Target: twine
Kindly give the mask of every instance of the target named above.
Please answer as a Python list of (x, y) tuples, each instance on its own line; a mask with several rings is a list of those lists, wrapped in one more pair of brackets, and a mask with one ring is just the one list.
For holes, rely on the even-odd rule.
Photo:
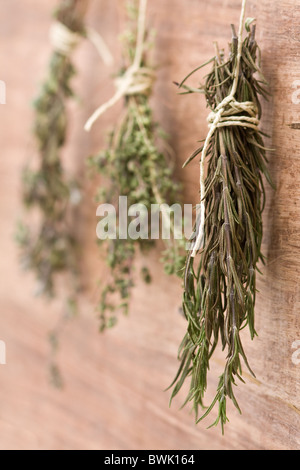
[(62, 23), (56, 20), (51, 26), (50, 31), (50, 39), (53, 46), (56, 51), (66, 56), (70, 54), (76, 47), (79, 43), (81, 39), (81, 35), (72, 31), (68, 28)]
[(150, 69), (145, 67), (141, 67), (132, 73), (126, 76), (124, 75), (116, 78), (115, 83), (116, 88), (119, 89), (121, 88), (125, 90), (125, 95), (128, 96), (138, 94), (145, 94), (149, 93), (152, 87), (155, 76), (155, 73)]
[[(223, 101), (216, 109), (210, 113), (207, 119), (210, 130), (213, 126), (214, 129), (227, 126), (231, 126), (235, 125), (257, 129), (259, 124), (259, 120), (256, 116), (258, 111), (254, 103), (250, 101), (242, 102), (238, 102), (233, 99), (228, 103), (227, 102), (223, 103)], [(236, 115), (242, 112), (249, 114), (247, 115)], [(228, 109), (225, 109), (227, 105)], [(218, 120), (216, 118), (218, 114)]]
[(112, 55), (108, 47), (102, 37), (97, 31), (90, 27), (88, 27), (86, 31), (87, 37), (95, 47), (99, 54), (105, 64), (109, 66), (113, 64), (114, 60)]
[[(204, 237), (205, 215), (205, 177), (204, 164), (210, 142), (217, 128), (236, 125), (237, 126), (252, 128), (256, 130), (260, 122), (257, 118), (257, 109), (253, 102), (249, 101), (245, 102), (237, 102), (234, 97), (237, 89), (242, 51), (243, 40), (242, 38), (246, 4), (246, 0), (243, 0), (242, 5), (238, 37), (238, 43), (237, 58), (232, 88), (230, 94), (222, 100), (222, 101), (209, 115), (207, 119), (208, 121), (209, 131), (203, 146), (200, 163), (200, 224), (198, 233), (191, 253), (191, 257), (195, 257), (198, 250), (203, 247)], [(249, 114), (247, 115), (239, 115), (241, 112)]]
[[(51, 26), (50, 31), (50, 39), (53, 46), (56, 51), (66, 56), (69, 56), (75, 48), (76, 48), (83, 37), (81, 34), (72, 31), (59, 21), (55, 21)], [(86, 37), (95, 47), (101, 57), (103, 61), (106, 65), (111, 65), (113, 62), (113, 58), (108, 48), (100, 34), (92, 28), (86, 28)]]
[(112, 98), (98, 108), (87, 121), (84, 128), (86, 131), (90, 131), (96, 120), (110, 108), (116, 104), (122, 97), (138, 94), (148, 94), (152, 87), (155, 76), (154, 72), (151, 69), (141, 66), (144, 47), (145, 28), (146, 18), (147, 0), (140, 0), (138, 23), (137, 43), (134, 60), (132, 64), (121, 77), (118, 77), (115, 81), (116, 91)]

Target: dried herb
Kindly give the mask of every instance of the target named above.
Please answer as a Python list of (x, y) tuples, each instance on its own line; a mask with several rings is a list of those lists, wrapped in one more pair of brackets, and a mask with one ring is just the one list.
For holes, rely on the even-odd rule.
[[(131, 23), (138, 24), (137, 28), (134, 27), (124, 35), (124, 62), (126, 66), (121, 72), (117, 82), (117, 92), (113, 98), (99, 108), (85, 126), (88, 130), (98, 117), (122, 97), (124, 97), (124, 109), (123, 116), (110, 136), (108, 148), (91, 159), (90, 163), (95, 165), (100, 174), (109, 180), (108, 186), (101, 187), (98, 196), (98, 201), (117, 204), (119, 195), (127, 197), (128, 207), (137, 204), (144, 204), (149, 214), (152, 204), (172, 203), (176, 201), (179, 189), (172, 175), (173, 169), (167, 153), (158, 149), (157, 139), (162, 133), (153, 119), (153, 114), (149, 101), (155, 73), (149, 62), (147, 55), (148, 47), (145, 30), (146, 0), (141, 0), (139, 11), (136, 7), (136, 2), (130, 4)], [(134, 284), (133, 277), (133, 268), (135, 256), (138, 250), (145, 252), (154, 245), (154, 241), (144, 237), (134, 240), (129, 238), (121, 239), (118, 233), (116, 239), (105, 241), (107, 248), (107, 261), (111, 271), (112, 280), (104, 285), (99, 306), (101, 325), (99, 329), (103, 330), (114, 325), (117, 320), (116, 312), (121, 309), (127, 314), (131, 290)], [(184, 258), (181, 251), (180, 243), (174, 240), (168, 240), (163, 254), (165, 269), (169, 274), (182, 274), (182, 270)], [(151, 281), (151, 275), (145, 265), (141, 274), (146, 283)]]
[[(242, 360), (254, 377), (242, 345), (240, 332), (248, 325), (251, 339), (255, 338), (254, 310), (256, 295), (256, 273), (259, 260), (264, 262), (261, 246), (263, 229), (262, 214), (265, 202), (264, 177), (272, 184), (266, 166), (266, 149), (263, 142), (263, 132), (258, 129), (261, 112), (259, 96), (268, 97), (267, 84), (260, 70), (260, 51), (256, 42), (254, 19), (246, 19), (246, 38), (242, 39), (244, 20), (245, 2), (244, 0), (238, 37), (232, 25), (233, 34), (229, 58), (216, 46), (215, 56), (204, 65), (211, 64), (212, 68), (203, 85), (195, 89), (186, 85), (186, 80), (202, 66), (193, 71), (180, 85), (185, 93), (203, 93), (211, 113), (208, 119), (210, 130), (203, 146), (194, 153), (190, 160), (201, 153), (200, 170), (200, 187), (201, 191), (200, 212), (195, 229), (195, 238), (186, 259), (183, 301), (183, 312), (188, 323), (187, 331), (179, 348), (178, 357), (181, 363), (177, 374), (172, 384), (173, 389), (171, 399), (178, 393), (186, 379), (190, 377), (190, 389), (184, 404), (192, 401), (197, 423), (205, 418), (218, 402), (218, 415), (213, 425), (221, 424), (222, 433), (227, 420), (226, 403), (228, 397), (240, 412), (234, 392), (237, 378), (242, 381)], [(199, 407), (204, 408), (203, 398), (206, 392), (210, 360), (219, 342), (227, 353), (224, 371), (220, 377), (216, 395), (211, 404), (199, 419)], [(203, 174), (205, 156), (208, 158), (207, 177)]]
[[(70, 57), (70, 50), (66, 53), (62, 50), (54, 50), (51, 60), (48, 75), (42, 87), (40, 94), (34, 102), (35, 112), (35, 120), (33, 130), (39, 153), (38, 169), (26, 168), (23, 173), (23, 197), (24, 205), (28, 208), (38, 208), (41, 217), (40, 226), (35, 234), (21, 223), (18, 231), (17, 238), (22, 248), (22, 262), (25, 267), (34, 271), (39, 282), (37, 293), (42, 293), (52, 297), (55, 291), (55, 278), (58, 273), (65, 272), (77, 273), (75, 239), (70, 225), (72, 209), (80, 201), (80, 194), (77, 182), (68, 180), (61, 158), (61, 152), (66, 140), (68, 119), (66, 108), (66, 101), (74, 95), (71, 86), (71, 80), (76, 73)], [(60, 25), (64, 25), (69, 30), (80, 35), (84, 35), (84, 28), (82, 20), (83, 8), (83, 3), (75, 0), (63, 1), (55, 14), (55, 18)]]
[[(26, 167), (22, 176), (24, 206), (38, 213), (39, 220), (38, 225), (31, 228), (32, 222), (19, 222), (16, 238), (21, 248), (21, 260), (23, 267), (34, 272), (38, 282), (36, 290), (37, 296), (42, 294), (51, 298), (57, 294), (58, 276), (63, 275), (63, 284), (69, 282), (68, 297), (62, 319), (71, 317), (71, 305), (75, 304), (78, 287), (78, 249), (73, 231), (73, 223), (74, 211), (81, 198), (79, 184), (67, 176), (62, 159), (62, 150), (66, 141), (68, 121), (66, 106), (68, 99), (74, 96), (71, 86), (71, 81), (75, 73), (70, 53), (85, 34), (83, 18), (88, 2), (80, 0), (62, 0), (54, 15), (55, 22), (51, 31), (54, 49), (51, 59), (47, 77), (43, 84), (39, 95), (34, 103), (35, 115), (33, 130), (39, 156), (36, 168)], [(56, 385), (61, 385), (61, 380), (55, 358), (58, 342), (57, 330), (51, 332), (51, 364), (52, 378)]]

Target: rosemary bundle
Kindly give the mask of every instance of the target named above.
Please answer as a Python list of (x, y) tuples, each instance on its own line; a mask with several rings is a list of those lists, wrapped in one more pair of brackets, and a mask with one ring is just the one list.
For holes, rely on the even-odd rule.
[[(90, 159), (90, 163), (96, 167), (100, 174), (108, 178), (108, 186), (99, 188), (98, 201), (117, 204), (119, 195), (127, 197), (128, 207), (137, 204), (144, 204), (149, 215), (152, 204), (174, 203), (180, 187), (172, 179), (172, 168), (167, 153), (159, 150), (156, 139), (163, 133), (153, 119), (153, 113), (149, 102), (155, 74), (147, 59), (147, 47), (145, 25), (147, 1), (141, 0), (139, 9), (136, 8), (136, 2), (128, 4), (131, 23), (137, 22), (137, 29), (133, 28), (124, 35), (124, 62), (127, 66), (121, 72), (116, 82), (117, 88), (115, 96), (97, 110), (87, 123), (86, 129), (89, 130), (97, 118), (120, 99), (124, 97), (124, 108), (123, 115), (110, 136), (108, 148)], [(154, 241), (142, 236), (135, 241), (131, 238), (121, 239), (118, 232), (114, 240), (105, 240), (107, 248), (107, 261), (110, 268), (112, 280), (106, 284), (102, 290), (99, 306), (101, 324), (99, 329), (102, 331), (116, 323), (117, 319), (116, 312), (120, 310), (127, 314), (131, 288), (133, 288), (133, 265), (136, 252), (140, 249), (144, 252), (154, 245)], [(163, 260), (166, 272), (181, 274), (184, 260), (179, 242), (172, 239), (167, 241), (163, 254)], [(148, 269), (145, 265), (142, 269), (142, 276), (145, 282), (151, 282), (151, 276)]]
[[(228, 59), (216, 44), (216, 52), (213, 58), (189, 74), (179, 86), (187, 93), (203, 93), (211, 112), (208, 118), (209, 132), (203, 146), (194, 153), (189, 161), (201, 153), (200, 170), (200, 208), (195, 229), (195, 237), (186, 259), (183, 301), (183, 310), (188, 323), (187, 331), (179, 348), (178, 357), (181, 363), (177, 374), (172, 384), (173, 389), (171, 399), (178, 393), (186, 379), (190, 377), (190, 389), (184, 404), (192, 401), (197, 423), (205, 418), (218, 402), (218, 415), (213, 425), (221, 424), (222, 433), (227, 420), (226, 407), (227, 398), (233, 401), (236, 408), (240, 411), (233, 389), (237, 379), (242, 380), (242, 359), (250, 372), (254, 376), (246, 356), (241, 339), (241, 331), (248, 326), (252, 340), (255, 336), (254, 311), (256, 293), (256, 273), (259, 260), (265, 262), (261, 251), (262, 235), (262, 216), (265, 200), (263, 176), (272, 185), (266, 166), (266, 149), (263, 142), (263, 133), (258, 127), (261, 115), (260, 95), (267, 99), (266, 82), (260, 70), (260, 52), (255, 37), (254, 19), (246, 19), (246, 37), (242, 40), (244, 24), (245, 0), (243, 4), (238, 37), (232, 25), (232, 41)], [(207, 377), (211, 358), (219, 342), (227, 353), (225, 368), (220, 378), (215, 398), (199, 419), (199, 407), (204, 408), (203, 400), (207, 387)], [(213, 65), (203, 85), (198, 88), (187, 87), (186, 79), (209, 62)], [(207, 176), (204, 176), (204, 160), (208, 157)]]

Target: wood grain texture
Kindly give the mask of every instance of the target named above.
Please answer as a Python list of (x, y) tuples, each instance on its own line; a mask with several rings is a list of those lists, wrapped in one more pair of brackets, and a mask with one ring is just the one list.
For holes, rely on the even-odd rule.
[[(34, 280), (20, 271), (13, 236), (16, 219), (23, 214), (20, 199), (20, 172), (25, 162), (36, 154), (30, 134), (33, 113), (30, 104), (45, 73), (51, 50), (48, 38), (51, 12), (57, 1), (22, 0), (0, 0), (0, 78), (7, 84), (7, 104), (0, 106), (1, 157), (0, 162), (1, 284), (0, 340), (7, 342), (7, 365), (0, 367), (0, 449), (261, 449), (300, 449), (300, 366), (292, 362), (292, 343), (300, 338), (300, 158), (300, 130), (294, 125), (300, 122), (300, 106), (292, 102), (293, 82), (300, 79), (299, 60), (299, 36), (300, 7), (292, 0), (248, 0), (247, 15), (257, 17), (257, 33), (262, 52), (264, 74), (269, 81), (272, 98), (264, 106), (262, 129), (271, 136), (265, 143), (276, 150), (269, 154), (271, 172), (278, 191), (269, 190), (264, 218), (264, 250), (268, 261), (259, 277), (256, 316), (258, 338), (251, 342), (245, 333), (245, 349), (257, 377), (255, 381), (245, 374), (246, 385), (240, 384), (236, 394), (243, 412), (241, 416), (229, 405), (230, 422), (223, 438), (219, 429), (206, 430), (210, 420), (195, 426), (188, 408), (179, 410), (184, 394), (168, 409), (169, 393), (163, 391), (172, 379), (177, 368), (177, 349), (185, 330), (185, 321), (178, 313), (181, 297), (180, 281), (164, 276), (157, 251), (151, 253), (147, 261), (156, 282), (146, 288), (138, 279), (133, 295), (130, 317), (121, 319), (117, 327), (103, 335), (99, 335), (95, 306), (97, 299), (97, 280), (105, 277), (106, 271), (95, 243), (96, 207), (93, 198), (97, 184), (88, 178), (84, 178), (85, 196), (75, 227), (82, 244), (82, 270), (85, 288), (80, 304), (81, 316), (66, 325), (62, 337), (60, 361), (65, 381), (65, 390), (59, 391), (49, 387), (48, 374), (49, 348), (46, 336), (61, 314), (62, 304), (57, 300), (50, 304), (33, 298)], [(207, 132), (205, 104), (202, 97), (177, 95), (172, 82), (183, 78), (187, 73), (213, 54), (213, 40), (226, 48), (230, 37), (230, 23), (238, 24), (240, 4), (239, 0), (150, 0), (149, 22), (157, 31), (154, 60), (160, 66), (152, 102), (157, 120), (163, 122), (177, 156), (177, 172), (185, 188), (185, 203), (197, 203), (198, 185), (198, 166), (196, 162), (183, 171), (179, 168)], [(88, 15), (90, 24), (100, 31), (116, 57), (117, 63), (109, 70), (101, 62), (92, 46), (85, 41), (74, 55), (79, 73), (73, 84), (81, 102), (70, 104), (70, 121), (69, 142), (65, 151), (66, 166), (74, 173), (83, 175), (86, 156), (104, 146), (106, 132), (113, 126), (122, 104), (110, 110), (89, 135), (83, 132), (84, 122), (93, 110), (113, 93), (112, 74), (118, 70), (120, 47), (116, 38), (124, 27), (124, 0), (99, 0), (93, 2)], [(219, 350), (212, 362), (208, 396), (212, 397), (225, 360)], [(139, 257), (136, 272), (143, 261)]]

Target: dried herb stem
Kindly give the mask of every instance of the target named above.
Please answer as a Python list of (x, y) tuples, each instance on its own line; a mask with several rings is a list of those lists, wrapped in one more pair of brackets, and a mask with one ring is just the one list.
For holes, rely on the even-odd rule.
[(33, 271), (37, 280), (36, 295), (44, 295), (51, 298), (58, 294), (58, 287), (64, 286), (63, 294), (66, 300), (59, 326), (51, 335), (51, 370), (53, 382), (57, 385), (61, 385), (61, 378), (55, 360), (58, 341), (58, 331), (65, 320), (74, 310), (79, 286), (78, 247), (74, 234), (73, 220), (76, 208), (81, 198), (79, 184), (65, 172), (62, 153), (67, 137), (68, 122), (67, 103), (73, 95), (71, 83), (75, 70), (72, 60), (71, 53), (79, 38), (86, 36), (83, 18), (89, 2), (85, 0), (62, 0), (55, 13), (55, 24), (61, 25), (63, 36), (56, 37), (47, 75), (39, 94), (34, 103), (35, 113), (33, 131), (39, 157), (35, 169), (26, 167), (22, 175), (23, 181), (22, 194), (24, 206), (28, 209), (36, 210), (39, 215), (38, 223), (32, 227), (31, 218), (19, 224), (16, 237), (21, 249), (21, 263), (24, 268)]
[[(254, 323), (254, 309), (256, 294), (256, 273), (258, 261), (265, 261), (261, 252), (262, 230), (262, 215), (265, 199), (263, 176), (272, 185), (266, 166), (266, 151), (258, 125), (261, 117), (260, 95), (267, 99), (266, 83), (260, 71), (260, 52), (255, 39), (255, 26), (252, 18), (245, 21), (247, 36), (242, 40), (245, 5), (243, 1), (240, 30), (237, 37), (234, 26), (229, 58), (225, 58), (224, 52), (215, 45), (215, 56), (205, 64), (212, 64), (212, 68), (207, 77), (204, 85), (200, 85), (198, 91), (185, 85), (186, 79), (181, 83), (186, 93), (203, 92), (211, 112), (208, 119), (210, 129), (202, 147), (191, 156), (187, 163), (201, 153), (200, 165), (201, 169), (200, 202), (201, 208), (199, 228), (196, 232), (196, 241), (186, 258), (183, 300), (183, 310), (188, 323), (187, 331), (179, 350), (178, 355), (181, 365), (171, 386), (174, 386), (171, 399), (178, 393), (187, 378), (191, 378), (190, 391), (185, 402), (192, 401), (197, 422), (205, 418), (218, 402), (218, 415), (213, 425), (220, 423), (223, 432), (227, 420), (226, 401), (228, 397), (241, 412), (233, 391), (237, 378), (242, 381), (242, 360), (252, 375), (254, 375), (243, 348), (240, 333), (248, 324), (251, 340), (256, 334)], [(224, 371), (220, 378), (215, 398), (202, 416), (198, 419), (199, 407), (203, 408), (203, 399), (206, 391), (209, 362), (220, 339), (223, 350), (227, 351)], [(204, 159), (208, 158), (207, 176), (204, 176)]]
[[(96, 166), (100, 174), (108, 178), (108, 186), (99, 190), (98, 201), (115, 202), (118, 196), (127, 196), (128, 207), (142, 203), (150, 215), (152, 204), (160, 204), (163, 219), (167, 217), (163, 203), (172, 204), (176, 201), (179, 186), (172, 180), (172, 169), (168, 156), (158, 148), (158, 137), (160, 129), (153, 119), (153, 114), (149, 101), (155, 72), (149, 61), (147, 51), (147, 33), (145, 27), (147, 1), (141, 0), (133, 20), (136, 27), (131, 26), (131, 31), (127, 35), (127, 40), (124, 46), (124, 58), (127, 65), (116, 82), (117, 91), (113, 98), (97, 110), (88, 122), (88, 127), (93, 124), (98, 117), (121, 97), (124, 96), (124, 113), (111, 135), (108, 149), (91, 159), (91, 163)], [(111, 282), (104, 285), (99, 306), (101, 324), (99, 329), (104, 330), (117, 322), (117, 310), (128, 311), (131, 290), (134, 284), (133, 280), (134, 258), (139, 249), (144, 253), (154, 246), (155, 242), (146, 236), (133, 240), (129, 238), (125, 240), (107, 240), (107, 259), (111, 272)], [(177, 244), (167, 240), (163, 256), (165, 272), (181, 275), (184, 257)], [(146, 282), (150, 282), (151, 277), (146, 265), (142, 269), (142, 276)], [(149, 233), (151, 230), (151, 223), (149, 219)], [(173, 228), (171, 223), (171, 233)]]

